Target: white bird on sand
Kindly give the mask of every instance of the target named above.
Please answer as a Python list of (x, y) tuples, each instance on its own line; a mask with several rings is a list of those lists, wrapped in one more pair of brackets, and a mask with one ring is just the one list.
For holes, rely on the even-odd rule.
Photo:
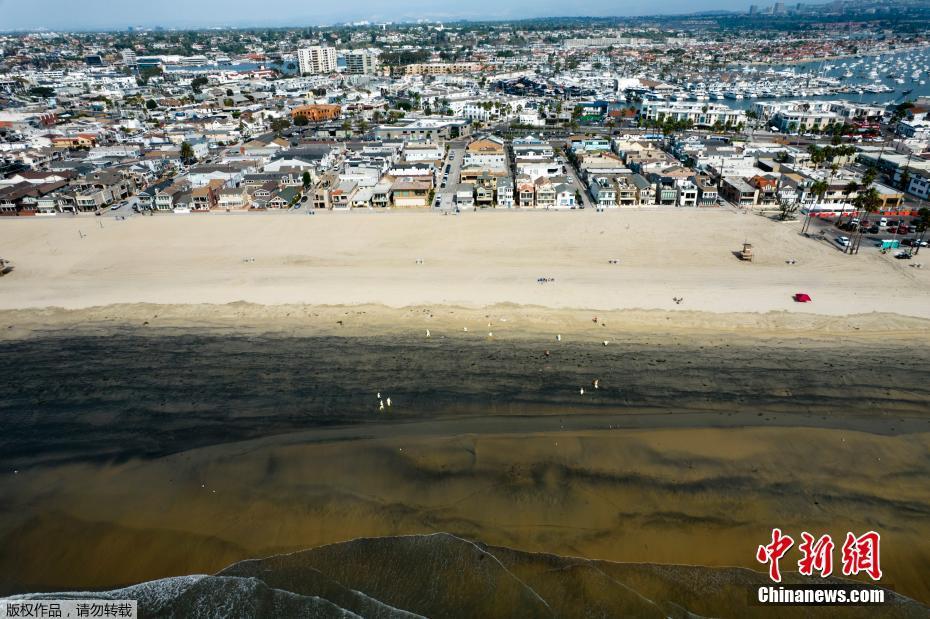
[(382, 397), (380, 392), (377, 393), (377, 398), (380, 400)]
[(468, 332), (468, 327), (464, 327), (463, 330), (464, 332)]
[(558, 334), (556, 339), (558, 340), (556, 341), (561, 341), (561, 339), (562, 339), (560, 334)]
[(603, 346), (607, 347), (609, 343), (608, 340), (604, 340), (603, 342)]
[(381, 400), (379, 400), (379, 411), (384, 411), (385, 407), (384, 402)]
[(387, 407), (391, 407), (392, 403), (391, 399), (389, 396), (386, 400), (386, 403)]
[(582, 395), (583, 396), (585, 392), (584, 388), (580, 388), (580, 395)]
[(427, 338), (431, 337), (431, 334), (429, 329), (427, 329), (426, 332), (426, 336)]
[(596, 391), (597, 390), (599, 389), (599, 379), (595, 379), (593, 382), (593, 385)]

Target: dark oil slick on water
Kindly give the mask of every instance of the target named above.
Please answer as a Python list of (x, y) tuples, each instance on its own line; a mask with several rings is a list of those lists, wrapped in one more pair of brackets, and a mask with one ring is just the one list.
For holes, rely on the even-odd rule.
[[(381, 338), (249, 338), (204, 335), (150, 336), (121, 334), (107, 337), (50, 337), (0, 343), (0, 375), (13, 378), (0, 383), (0, 419), (4, 420), (0, 460), (48, 462), (77, 458), (104, 459), (162, 455), (202, 446), (338, 424), (366, 424), (446, 417), (577, 413), (716, 414), (715, 423), (727, 425), (729, 416), (739, 414), (738, 423), (792, 423), (834, 426), (867, 424), (870, 431), (882, 433), (930, 429), (930, 352), (925, 349), (901, 350), (879, 344), (861, 347), (739, 346), (721, 342), (696, 347), (638, 342), (605, 347), (577, 344), (498, 342), (460, 338), (425, 341)], [(392, 398), (391, 416), (379, 415), (376, 393)], [(629, 425), (664, 423), (635, 417)]]
[[(236, 336), (200, 331), (154, 333), (126, 328), (106, 336), (54, 334), (0, 342), (0, 562), (0, 594), (67, 589), (105, 589), (197, 573), (217, 574), (207, 578), (178, 578), (132, 589), (150, 616), (181, 616), (222, 600), (232, 615), (384, 616), (489, 616), (799, 616), (749, 606), (748, 585), (762, 581), (752, 553), (773, 525), (832, 532), (875, 526), (884, 534), (887, 585), (906, 596), (876, 615), (863, 608), (808, 616), (927, 616), (930, 570), (930, 352), (925, 347), (843, 342), (693, 340), (643, 335), (612, 343), (473, 337), (320, 337)], [(255, 563), (247, 559), (316, 548)], [(380, 412), (377, 393), (393, 405)]]

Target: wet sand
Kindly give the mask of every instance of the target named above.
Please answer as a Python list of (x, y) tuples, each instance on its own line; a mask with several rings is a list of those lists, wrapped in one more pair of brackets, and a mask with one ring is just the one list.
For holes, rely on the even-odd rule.
[[(254, 322), (243, 337), (216, 329), (183, 329), (177, 325), (92, 325), (84, 335), (59, 322), (57, 332), (18, 332), (0, 342), (0, 375), (18, 377), (0, 385), (0, 414), (5, 423), (0, 465), (0, 570), (4, 591), (110, 587), (166, 576), (217, 571), (235, 561), (364, 537), (446, 531), (499, 546), (605, 560), (759, 568), (753, 553), (775, 525), (793, 533), (880, 530), (885, 584), (922, 602), (930, 601), (930, 379), (930, 348), (912, 323), (888, 320), (891, 330), (817, 338), (774, 329), (755, 339), (729, 326), (704, 331), (619, 328), (619, 319), (603, 327), (536, 315), (566, 336), (558, 343), (548, 330), (515, 327), (495, 312), (495, 336), (489, 339), (479, 323), (466, 334), (446, 323), (429, 340), (419, 333), (423, 314), (360, 338), (362, 316), (328, 322), (322, 333), (293, 335)], [(390, 412), (378, 412), (376, 392), (393, 397)]]

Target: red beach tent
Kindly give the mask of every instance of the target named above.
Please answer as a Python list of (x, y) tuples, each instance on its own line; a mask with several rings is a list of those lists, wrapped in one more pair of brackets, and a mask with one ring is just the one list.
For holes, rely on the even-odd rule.
[(794, 296), (794, 300), (799, 303), (807, 303), (812, 302), (811, 296), (805, 293), (796, 293)]

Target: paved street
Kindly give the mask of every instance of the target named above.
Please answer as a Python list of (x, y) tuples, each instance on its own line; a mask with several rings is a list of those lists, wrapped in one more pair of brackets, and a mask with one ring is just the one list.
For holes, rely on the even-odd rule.
[[(460, 182), (460, 175), (464, 157), (465, 147), (467, 140), (457, 140), (449, 142), (450, 147), (440, 173), (439, 183), (436, 190), (436, 196), (433, 202), (434, 208), (437, 200), (439, 201), (439, 208), (451, 211), (454, 207), (455, 186)], [(452, 167), (445, 182), (445, 187), (442, 187), (443, 181), (447, 167)]]

